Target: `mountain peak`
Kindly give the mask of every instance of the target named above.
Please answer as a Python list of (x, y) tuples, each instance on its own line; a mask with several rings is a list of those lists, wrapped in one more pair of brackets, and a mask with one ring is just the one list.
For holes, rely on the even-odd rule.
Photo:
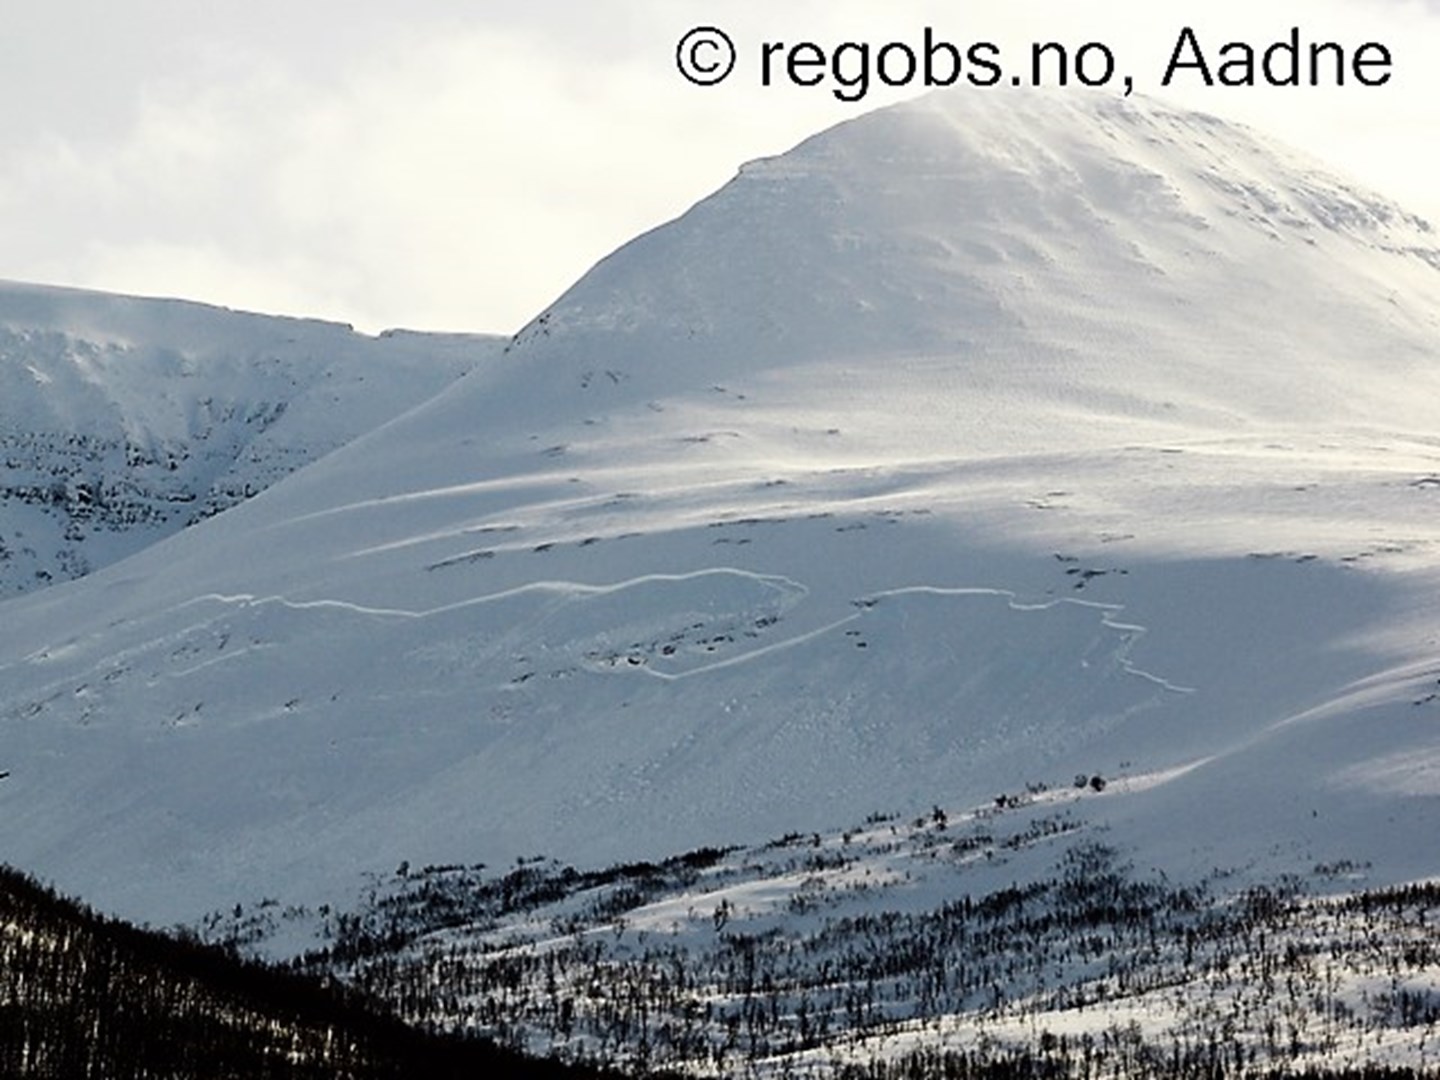
[[(818, 363), (945, 358), (968, 398), (996, 415), (1019, 411), (1034, 420), (1034, 401), (1056, 401), (1098, 420), (1142, 421), (1181, 407), (1227, 431), (1246, 420), (1381, 419), (1423, 427), (1427, 415), (1408, 410), (1395, 380), (1434, 382), (1429, 346), (1440, 289), (1440, 249), (1427, 222), (1245, 128), (1152, 102), (1073, 94), (981, 94), (949, 91), (849, 120), (776, 157), (748, 163), (730, 183), (678, 219), (640, 237), (604, 260), (517, 336), (511, 347), (529, 380), (532, 362), (551, 368), (557, 396), (601, 369), (612, 385), (633, 379), (651, 393)], [(1234, 358), (1262, 342), (1270, 360), (1262, 368), (1235, 370)], [(1365, 369), (1377, 394), (1357, 393), (1350, 364)], [(1317, 304), (1337, 314), (1319, 336), (1311, 312)], [(1033, 440), (1034, 424), (1021, 424), (1014, 437)], [(1344, 356), (1343, 372), (1321, 357)]]

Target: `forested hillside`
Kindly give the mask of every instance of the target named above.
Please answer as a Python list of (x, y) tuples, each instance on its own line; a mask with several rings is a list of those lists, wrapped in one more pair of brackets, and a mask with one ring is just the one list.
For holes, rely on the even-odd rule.
[(485, 1042), (419, 1031), (372, 1010), (353, 992), (238, 958), (222, 950), (102, 918), (6, 866), (0, 869), (0, 1076), (12, 1078), (185, 1080), (189, 1078), (306, 1078), (491, 1077), (580, 1078), (601, 1075), (593, 1071), (527, 1060)]

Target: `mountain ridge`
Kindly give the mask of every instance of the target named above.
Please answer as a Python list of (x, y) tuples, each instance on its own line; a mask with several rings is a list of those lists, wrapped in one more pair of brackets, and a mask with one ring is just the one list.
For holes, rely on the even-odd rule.
[(950, 94), (853, 120), (762, 166), (608, 258), (519, 333), (504, 356), (260, 495), (85, 581), (9, 603), (0, 670), (6, 840), (21, 861), (114, 908), (165, 920), (192, 918), (272, 880), (307, 904), (401, 862), (627, 859), (984, 798), (1059, 774), (1145, 772), (1167, 780), (1098, 806), (1133, 856), (1172, 874), (1265, 863), (1278, 871), (1367, 854), (1376, 882), (1411, 879), (1432, 867), (1420, 839), (1438, 822), (1426, 699), (1435, 635), (1434, 411), (1440, 280), (1423, 223), (1249, 134), (1158, 105)]
[(475, 335), (356, 335), (348, 326), (311, 319), (279, 318), (176, 300), (141, 298), (7, 282), (0, 287), (0, 598), (83, 575), (250, 497), (270, 484), (429, 396), (499, 348), (493, 339)]

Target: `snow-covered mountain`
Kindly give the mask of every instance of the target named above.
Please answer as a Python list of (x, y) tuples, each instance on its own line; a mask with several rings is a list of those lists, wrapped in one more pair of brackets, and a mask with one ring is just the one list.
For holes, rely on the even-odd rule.
[(0, 662), (0, 851), (105, 908), (153, 920), (183, 919), (259, 894), (312, 903), (349, 893), (359, 871), (546, 854), (585, 865), (846, 826), (877, 810), (909, 815), (1093, 773), (1132, 781), (1074, 809), (1138, 866), (1185, 877), (1229, 869), (1273, 873), (1350, 859), (1376, 884), (1436, 874), (1440, 807), (1440, 515), (1440, 242), (1428, 224), (1253, 132), (1153, 102), (959, 92), (865, 115), (742, 171), (714, 196), (607, 258), (514, 338), (505, 354), (411, 411), (223, 513), (82, 580), (5, 603)]
[(83, 575), (252, 496), (280, 478), (423, 401), (500, 348), (494, 337), (390, 332), (375, 339), (334, 323), (240, 313), (189, 302), (135, 298), (0, 282), (0, 599)]

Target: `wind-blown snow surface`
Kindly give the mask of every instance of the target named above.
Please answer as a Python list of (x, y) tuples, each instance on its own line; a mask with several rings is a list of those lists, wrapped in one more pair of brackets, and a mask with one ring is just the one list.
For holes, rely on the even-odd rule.
[(248, 498), (280, 478), (430, 397), (503, 344), (495, 337), (392, 332), (369, 338), (339, 324), (241, 313), (188, 302), (136, 298), (0, 282), (0, 599), (85, 574)]
[(1079, 771), (1166, 777), (1089, 805), (1138, 864), (1181, 872), (1367, 861), (1377, 882), (1440, 872), (1440, 672), (1436, 548), (1440, 535), (1440, 243), (1428, 225), (1258, 136), (1203, 116), (1105, 99), (960, 93), (929, 98), (843, 124), (775, 160), (752, 163), (716, 195), (610, 256), (517, 336), (506, 354), (427, 403), (224, 514), (87, 579), (5, 604), (0, 659), (0, 832), (4, 856), (111, 910), (166, 921), (262, 894), (312, 902), (349, 893), (358, 871), (543, 853), (587, 865), (850, 824), (871, 812), (972, 804), (1031, 782), (1066, 782)]

